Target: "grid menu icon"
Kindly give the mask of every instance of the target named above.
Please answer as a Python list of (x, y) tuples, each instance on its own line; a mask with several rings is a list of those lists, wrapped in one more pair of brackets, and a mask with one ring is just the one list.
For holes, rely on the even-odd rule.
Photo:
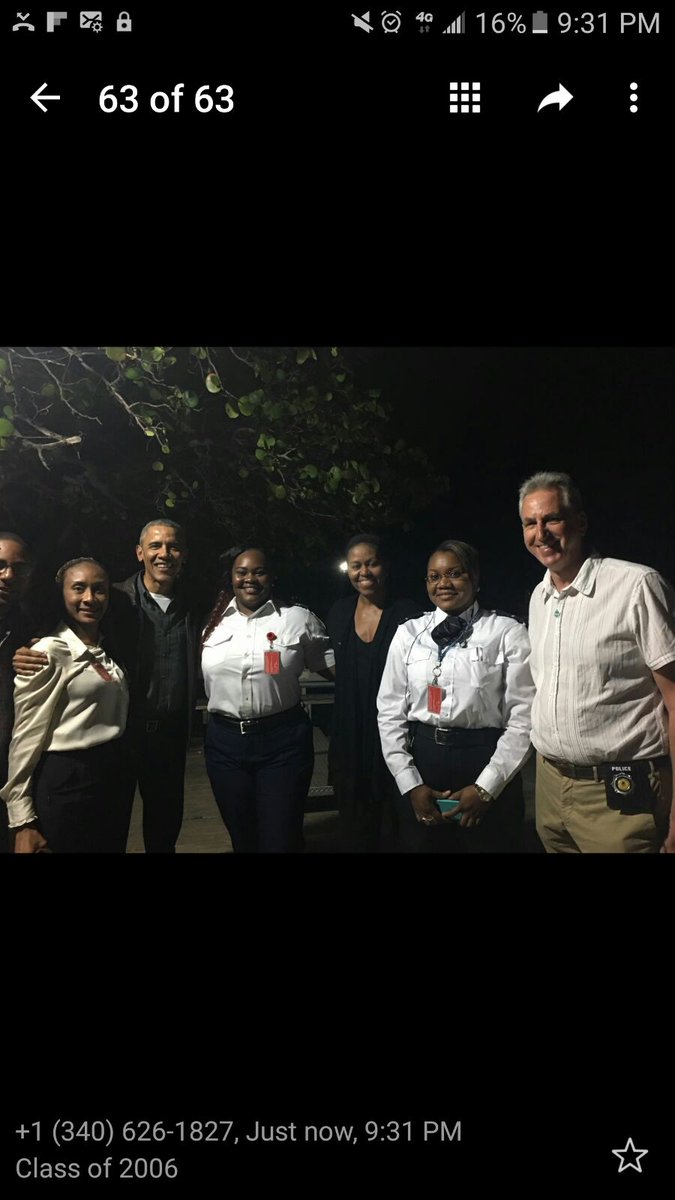
[(481, 109), (480, 82), (449, 82), (449, 93), (450, 99), (449, 110), (451, 114), (463, 113), (479, 113)]

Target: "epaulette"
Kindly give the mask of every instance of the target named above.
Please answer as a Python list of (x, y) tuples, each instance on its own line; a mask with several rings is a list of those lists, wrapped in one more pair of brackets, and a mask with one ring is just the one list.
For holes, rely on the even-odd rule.
[(427, 609), (414, 614), (408, 616), (398, 623), (400, 625), (406, 624), (409, 621), (416, 620), (424, 616), (432, 615), (432, 610)]
[(505, 610), (494, 609), (490, 611), (492, 611), (493, 615), (496, 615), (509, 618), (519, 623), (526, 624), (525, 618), (520, 617), (516, 614), (509, 612)]

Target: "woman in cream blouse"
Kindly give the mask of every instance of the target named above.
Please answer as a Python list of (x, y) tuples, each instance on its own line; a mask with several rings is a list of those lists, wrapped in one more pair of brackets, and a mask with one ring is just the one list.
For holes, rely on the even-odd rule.
[(15, 720), (10, 748), (8, 781), (0, 794), (8, 806), (9, 825), (15, 834), (14, 853), (33, 853), (45, 850), (76, 853), (125, 852), (126, 827), (123, 782), (128, 766), (123, 746), (128, 706), (128, 690), (123, 670), (103, 648), (100, 625), (108, 607), (110, 586), (107, 571), (92, 558), (76, 558), (62, 565), (55, 579), (61, 591), (63, 618), (52, 635), (40, 639), (35, 648), (48, 654), (48, 662), (35, 674), (15, 678)]

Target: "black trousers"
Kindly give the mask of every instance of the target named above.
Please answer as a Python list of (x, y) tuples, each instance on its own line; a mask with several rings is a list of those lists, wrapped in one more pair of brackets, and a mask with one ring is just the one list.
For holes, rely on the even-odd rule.
[[(478, 826), (463, 829), (457, 821), (444, 821), (442, 825), (428, 826), (417, 821), (409, 797), (399, 796), (399, 808), (402, 850), (409, 853), (517, 853), (523, 850), (524, 802), (521, 777), (519, 773), (507, 786), (497, 799), (485, 807), (485, 814)], [(502, 730), (492, 729), (453, 731), (452, 745), (444, 745), (420, 735), (414, 722), (411, 727), (413, 760), (425, 783), (437, 791), (455, 791), (474, 783), (491, 758)]]
[[(10, 848), (9, 841), (8, 814), (6, 803), (0, 800), (0, 853), (8, 853)], [(3, 787), (6, 780), (0, 782)]]
[(269, 729), (241, 734), (238, 727), (210, 714), (205, 741), (205, 758), (207, 771), (217, 805), (230, 835), (235, 852), (289, 853), (303, 850), (304, 809), (313, 771), (314, 759), (312, 725), (303, 709), (290, 712), (288, 720)]
[(183, 713), (157, 721), (133, 721), (128, 730), (133, 757), (134, 773), (127, 796), (127, 834), (131, 815), (136, 785), (143, 801), (143, 836), (145, 853), (173, 854), (182, 825), (184, 809), (184, 783), (187, 746), (185, 717)]
[[(5, 802), (0, 800), (0, 853), (8, 853), (10, 848), (10, 843), (8, 819), (8, 810)], [(0, 747), (0, 787), (4, 787), (7, 781), (8, 771), (8, 745)]]
[(33, 797), (40, 829), (46, 838), (50, 851), (57, 853), (124, 853), (126, 842), (126, 797), (131, 769), (126, 736), (86, 750), (67, 752), (49, 751), (43, 754), (33, 776)]

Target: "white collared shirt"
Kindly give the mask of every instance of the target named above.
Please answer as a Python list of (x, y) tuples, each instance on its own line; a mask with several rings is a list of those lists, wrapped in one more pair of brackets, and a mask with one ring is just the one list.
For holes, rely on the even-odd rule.
[[(40, 639), (33, 648), (48, 654), (48, 662), (32, 676), (15, 676), (14, 695), (15, 722), (9, 752), (8, 781), (0, 794), (7, 803), (10, 828), (35, 819), (36, 815), (32, 800), (32, 775), (43, 751), (82, 751), (120, 737), (126, 726), (129, 697), (124, 673), (102, 648), (86, 646), (69, 626), (62, 622), (53, 635)], [(104, 679), (95, 668), (96, 663), (112, 677), (109, 681)]]
[[(241, 613), (233, 599), (227, 607), (220, 622), (207, 638), (202, 651), (202, 670), (209, 711), (242, 719), (266, 716), (279, 713), (297, 705), (301, 695), (299, 678), (304, 670), (321, 671), (334, 665), (335, 659), (325, 627), (311, 611), (299, 605), (278, 607), (271, 599), (249, 616)], [(271, 649), (280, 653), (280, 672), (275, 675), (265, 673), (264, 653)], [(268, 640), (267, 633), (276, 635), (273, 643)]]
[(441, 608), (400, 624), (390, 646), (377, 700), (379, 728), (383, 755), (402, 795), (423, 782), (408, 747), (408, 721), (416, 721), (445, 728), (467, 729), (492, 728), (504, 729), (491, 759), (475, 781), (496, 798), (530, 755), (530, 712), (534, 690), (529, 668), (529, 641), (526, 627), (515, 619), (482, 609), (476, 602), (460, 616), (474, 623), (466, 645), (451, 646), (442, 659), (438, 683), (443, 691), (440, 714), (429, 713), (427, 687), (434, 682), (433, 671), (439, 660), (439, 647), (432, 639), (431, 630), (448, 616)]
[(532, 742), (543, 755), (579, 765), (653, 757), (668, 754), (667, 711), (651, 672), (675, 660), (674, 594), (671, 588), (655, 570), (643, 565), (610, 558), (588, 557), (574, 580), (558, 594), (548, 573), (531, 594), (529, 626), (532, 646), (532, 671), (536, 687), (533, 715)]

